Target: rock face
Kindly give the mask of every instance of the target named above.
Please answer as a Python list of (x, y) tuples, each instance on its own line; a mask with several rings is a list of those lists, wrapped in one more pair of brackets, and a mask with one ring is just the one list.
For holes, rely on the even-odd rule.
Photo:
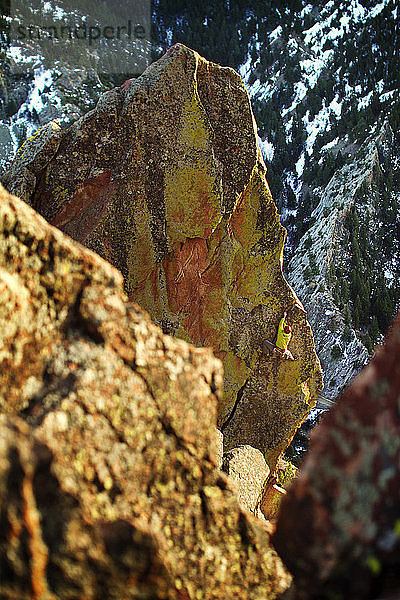
[(304, 465), (301, 478), (294, 482), (282, 507), (274, 542), (275, 546), (294, 576), (299, 599), (346, 598), (396, 598), (400, 589), (400, 418), (399, 404), (400, 382), (400, 313), (387, 336), (383, 347), (378, 349), (372, 361), (345, 391), (320, 425), (312, 433), (310, 450)]
[(218, 398), (222, 391), (222, 366), (209, 350), (198, 349), (164, 334), (137, 305), (129, 303), (122, 291), (122, 276), (110, 265), (51, 226), (31, 208), (0, 188), (1, 353), (0, 358), (0, 535), (1, 594), (6, 597), (65, 598), (165, 598), (188, 599), (232, 597), (273, 598), (287, 587), (290, 579), (268, 542), (268, 534), (258, 521), (240, 510), (227, 477), (217, 469), (217, 438), (215, 432)]
[(274, 521), (278, 518), (282, 501), (286, 493), (285, 489), (276, 484), (268, 483), (267, 484), (264, 489), (260, 504), (260, 509), (265, 518), (270, 521)]
[[(256, 129), (247, 93), (238, 75), (232, 69), (216, 66), (182, 45), (177, 45), (141, 76), (103, 95), (96, 108), (61, 133), (54, 131), (55, 142), (46, 138), (47, 148), (58, 146), (56, 153), (36, 169), (35, 154), (40, 150), (34, 139), (27, 142), (3, 181), (10, 191), (19, 194), (51, 223), (101, 255), (121, 271), (129, 298), (138, 302), (165, 331), (198, 345), (211, 346), (224, 365), (224, 395), (218, 408), (220, 426), (231, 417), (224, 430), (225, 450), (246, 443), (263, 451), (271, 469), (312, 407), (322, 386), (321, 370), (304, 309), (282, 275), (282, 255), (285, 236), (265, 178), (265, 167), (258, 146)], [(264, 338), (274, 341), (282, 311), (287, 310), (293, 325), (292, 353), (300, 357), (295, 363), (266, 358), (262, 352)]]
[(243, 510), (246, 510), (257, 515), (257, 509), (262, 495), (263, 489), (270, 472), (263, 456), (260, 451), (249, 446), (241, 446), (230, 451), (224, 454), (223, 458), (222, 467), (223, 471), (227, 473), (237, 486), (237, 493), (239, 504)]
[(17, 418), (8, 418), (3, 415), (0, 419), (0, 510), (1, 518), (0, 564), (1, 574), (0, 590), (2, 598), (48, 598), (52, 600), (60, 598), (149, 598), (178, 598), (172, 580), (163, 563), (157, 556), (157, 544), (153, 535), (142, 526), (137, 527), (129, 520), (120, 519), (87, 523), (84, 512), (76, 497), (64, 491), (60, 480), (52, 471), (52, 454), (47, 446), (39, 442), (25, 422)]

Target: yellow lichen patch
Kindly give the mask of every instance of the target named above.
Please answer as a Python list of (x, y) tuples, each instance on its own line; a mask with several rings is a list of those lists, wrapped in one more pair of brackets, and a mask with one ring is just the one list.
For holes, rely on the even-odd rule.
[(251, 370), (244, 361), (230, 350), (229, 350), (223, 360), (224, 376), (224, 392), (222, 402), (218, 410), (220, 422), (220, 425), (225, 421), (234, 405), (238, 392), (248, 378), (251, 372)]
[[(134, 243), (127, 245), (128, 252), (127, 261), (127, 266), (128, 274), (125, 279), (126, 286), (129, 291), (135, 288), (143, 282), (148, 276), (155, 266), (154, 245), (150, 229), (151, 217), (147, 205), (145, 196), (139, 191), (136, 195), (134, 204), (131, 209), (131, 217), (133, 220), (133, 227), (136, 232)], [(126, 235), (130, 235), (127, 230)]]
[(276, 390), (277, 394), (295, 396), (304, 391), (302, 390), (300, 379), (301, 369), (299, 363), (301, 361), (282, 361), (279, 372), (279, 376), (276, 383)]
[[(133, 289), (129, 297), (147, 310), (153, 321), (160, 325), (162, 319), (165, 314), (165, 300), (163, 294), (160, 292), (159, 279), (158, 273), (160, 268), (159, 266), (153, 268), (153, 270), (148, 269), (146, 264), (143, 262), (140, 274), (142, 279), (138, 285)], [(136, 277), (139, 273), (138, 267), (135, 271)]]
[(194, 341), (190, 336), (186, 330), (184, 326), (185, 325), (180, 324), (176, 332), (176, 336), (181, 339), (188, 343), (194, 344)]
[(265, 289), (270, 286), (272, 277), (271, 268), (271, 263), (263, 257), (257, 256), (246, 261), (244, 266), (235, 279), (235, 286), (232, 290), (232, 301), (235, 306), (235, 296), (249, 298), (254, 306), (264, 303)]
[(203, 316), (205, 331), (208, 332), (208, 343), (212, 346), (214, 350), (219, 351), (228, 350), (229, 313), (226, 304), (226, 299), (224, 291), (222, 287), (212, 289), (206, 298)]
[[(31, 142), (41, 133), (42, 133), (42, 129), (40, 127), (35, 133), (26, 139), (17, 151), (16, 156), (19, 160), (22, 160)], [(51, 123), (53, 130), (54, 128), (53, 123)]]
[(190, 165), (171, 164), (166, 170), (165, 183), (166, 214), (167, 220), (167, 235), (173, 242), (182, 240), (186, 237), (199, 237), (208, 238), (220, 220), (220, 197), (216, 187), (216, 179), (210, 163), (205, 161)]
[(165, 171), (165, 184), (164, 191), (166, 210), (167, 234), (172, 243), (190, 237), (197, 237), (208, 238), (221, 220), (221, 190), (220, 173), (216, 167), (212, 144), (213, 133), (208, 122), (208, 118), (195, 89), (193, 89), (191, 96), (184, 104), (181, 115), (179, 132), (177, 134), (177, 143), (174, 149), (174, 156), (170, 159)]
[(200, 100), (196, 89), (194, 88), (191, 96), (184, 104), (181, 119), (181, 124), (182, 128), (179, 136), (183, 143), (192, 150), (208, 152), (210, 149), (210, 140), (212, 133), (206, 114)]
[(65, 187), (61, 186), (56, 186), (53, 193), (54, 203), (54, 204), (57, 209), (62, 207), (70, 198), (70, 193)]

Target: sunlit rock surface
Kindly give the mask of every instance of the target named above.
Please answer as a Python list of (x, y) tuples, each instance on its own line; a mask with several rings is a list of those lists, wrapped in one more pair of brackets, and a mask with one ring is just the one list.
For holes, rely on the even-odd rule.
[[(211, 346), (224, 365), (224, 394), (218, 409), (218, 426), (224, 424), (224, 450), (247, 443), (263, 452), (271, 469), (312, 407), (322, 386), (320, 365), (315, 352), (313, 337), (303, 307), (281, 273), (285, 234), (265, 178), (265, 168), (259, 148), (250, 102), (240, 77), (232, 70), (208, 62), (186, 47), (178, 44), (136, 80), (131, 80), (102, 96), (97, 107), (60, 134), (55, 130), (57, 151), (39, 171), (32, 169), (26, 158), (35, 155), (36, 141), (31, 139), (23, 146), (4, 181), (10, 191), (20, 194), (51, 223), (95, 251), (122, 271), (128, 297), (139, 303), (164, 330), (196, 345)], [(275, 340), (278, 323), (285, 309), (293, 325), (292, 352), (299, 360), (286, 362), (263, 355), (263, 339)]]

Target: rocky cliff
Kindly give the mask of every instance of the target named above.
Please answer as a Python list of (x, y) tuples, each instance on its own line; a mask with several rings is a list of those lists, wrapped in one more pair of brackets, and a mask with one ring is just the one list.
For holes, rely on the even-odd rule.
[(342, 167), (336, 171), (326, 187), (321, 189), (320, 200), (311, 215), (313, 223), (301, 240), (288, 267), (288, 279), (307, 309), (308, 316), (315, 335), (317, 351), (324, 368), (325, 382), (324, 394), (332, 400), (368, 360), (375, 343), (382, 339), (379, 330), (385, 331), (392, 319), (392, 307), (397, 305), (397, 281), (399, 254), (397, 213), (400, 200), (399, 184), (393, 181), (393, 173), (398, 173), (398, 159), (394, 143), (394, 134), (388, 122), (381, 127), (377, 127), (363, 144), (344, 147), (353, 154)]
[[(259, 510), (273, 508), (272, 486), (262, 485), (269, 471), (261, 454), (247, 445), (225, 454), (223, 466), (237, 482), (233, 484), (221, 470), (220, 441), (215, 429), (218, 400), (223, 388), (221, 364), (208, 349), (200, 349), (163, 334), (137, 305), (130, 303), (122, 291), (122, 277), (112, 266), (50, 226), (30, 207), (0, 188), (0, 349), (0, 593), (3, 598), (148, 598), (187, 600), (228, 597), (271, 600), (280, 597), (302, 600), (344, 598), (395, 600), (399, 589), (400, 457), (399, 386), (399, 316), (383, 346), (313, 434), (311, 451), (301, 473), (287, 493), (273, 540), (294, 576), (294, 585), (268, 540), (274, 525), (265, 523)], [(253, 518), (247, 511), (257, 512), (262, 519)]]
[[(162, 330), (198, 345), (211, 346), (224, 365), (224, 395), (219, 406), (218, 425), (224, 424), (225, 450), (246, 443), (263, 451), (272, 470), (296, 429), (314, 405), (322, 386), (320, 367), (306, 313), (282, 274), (282, 257), (285, 235), (265, 178), (265, 166), (258, 146), (256, 128), (248, 97), (240, 77), (233, 70), (212, 64), (182, 45), (177, 45), (142, 75), (103, 95), (96, 108), (62, 132), (56, 124), (49, 124), (23, 145), (4, 181), (9, 190), (20, 195), (54, 225), (97, 252), (122, 272), (128, 297), (142, 305)], [(278, 322), (286, 309), (293, 326), (292, 351), (298, 361), (281, 361), (263, 353), (263, 340), (275, 340)]]
[(217, 468), (217, 439), (215, 433), (218, 399), (222, 393), (222, 366), (208, 349), (199, 349), (163, 334), (142, 309), (128, 301), (122, 290), (122, 278), (116, 269), (51, 226), (30, 207), (0, 188), (0, 282), (1, 290), (0, 329), (0, 548), (1, 596), (5, 598), (167, 598), (183, 600), (205, 598), (274, 598), (289, 585), (290, 579), (270, 545), (264, 525), (240, 509), (228, 478)]

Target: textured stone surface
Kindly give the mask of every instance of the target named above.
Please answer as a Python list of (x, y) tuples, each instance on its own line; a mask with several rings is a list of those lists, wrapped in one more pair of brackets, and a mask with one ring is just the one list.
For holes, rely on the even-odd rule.
[(263, 492), (260, 503), (260, 509), (262, 513), (267, 520), (271, 520), (276, 521), (279, 514), (282, 501), (285, 496), (286, 492), (284, 488), (276, 484), (268, 483), (264, 486)]
[[(282, 275), (282, 258), (285, 235), (265, 178), (265, 167), (258, 146), (255, 124), (248, 96), (238, 73), (203, 60), (196, 52), (177, 44), (138, 79), (129, 81), (102, 96), (96, 108), (77, 121), (57, 139), (58, 151), (32, 180), (30, 167), (24, 162), (27, 178), (23, 185), (31, 190), (23, 197), (49, 221), (108, 260), (122, 272), (127, 295), (146, 309), (152, 318), (163, 330), (198, 345), (211, 346), (224, 363), (224, 395), (219, 407), (219, 426), (226, 421), (235, 406), (235, 413), (224, 431), (225, 450), (246, 443), (261, 450), (272, 468), (314, 403), (321, 388), (321, 370), (304, 310)], [(274, 340), (278, 323), (285, 309), (293, 322), (292, 352), (300, 357), (298, 361), (282, 363), (262, 356), (263, 338)], [(3, 181), (11, 192), (20, 190), (21, 157), (17, 159)]]
[(215, 428), (216, 441), (217, 453), (216, 451), (217, 457), (216, 461), (217, 467), (221, 469), (222, 465), (223, 455), (223, 435), (219, 429)]
[(280, 458), (277, 465), (277, 482), (279, 486), (287, 490), (293, 483), (299, 472), (298, 468), (296, 467), (290, 462), (282, 458)]
[(264, 486), (270, 472), (269, 468), (263, 456), (260, 451), (249, 446), (241, 446), (241, 447), (233, 449), (223, 455), (222, 469), (227, 473), (237, 486), (237, 495), (239, 504), (243, 509), (257, 515), (257, 508), (261, 498)]
[(222, 366), (209, 350), (196, 348), (163, 334), (142, 309), (128, 302), (122, 291), (122, 277), (111, 265), (54, 229), (32, 209), (0, 188), (0, 265), (2, 292), (0, 331), (4, 337), (0, 366), (0, 405), (3, 415), (0, 425), (0, 543), (1, 591), (9, 598), (168, 598), (191, 599), (231, 597), (273, 598), (288, 586), (290, 579), (269, 543), (269, 536), (262, 522), (241, 511), (227, 477), (217, 469), (217, 440), (215, 432), (218, 399), (222, 390)]
[(88, 523), (76, 496), (66, 493), (60, 480), (52, 471), (52, 455), (48, 448), (37, 440), (29, 426), (19, 418), (8, 418), (3, 415), (0, 419), (0, 592), (1, 598), (45, 598), (52, 600), (63, 598), (113, 598), (117, 600), (124, 598), (179, 598), (174, 585), (162, 562), (157, 555), (157, 544), (150, 531), (141, 524), (136, 527), (132, 519), (94, 522)]
[(398, 315), (382, 346), (378, 349), (372, 361), (344, 392), (330, 412), (312, 434), (310, 449), (300, 478), (293, 484), (283, 505), (274, 541), (276, 547), (295, 577), (298, 598), (335, 598), (339, 599), (388, 597), (400, 591), (400, 385), (400, 315)]
[(59, 146), (61, 135), (61, 130), (56, 120), (54, 120), (41, 127), (32, 136), (27, 139), (18, 151), (14, 160), (12, 170), (9, 174), (12, 178), (12, 193), (16, 195), (21, 199), (28, 202), (32, 192), (36, 185), (37, 181), (37, 176), (56, 154)]

